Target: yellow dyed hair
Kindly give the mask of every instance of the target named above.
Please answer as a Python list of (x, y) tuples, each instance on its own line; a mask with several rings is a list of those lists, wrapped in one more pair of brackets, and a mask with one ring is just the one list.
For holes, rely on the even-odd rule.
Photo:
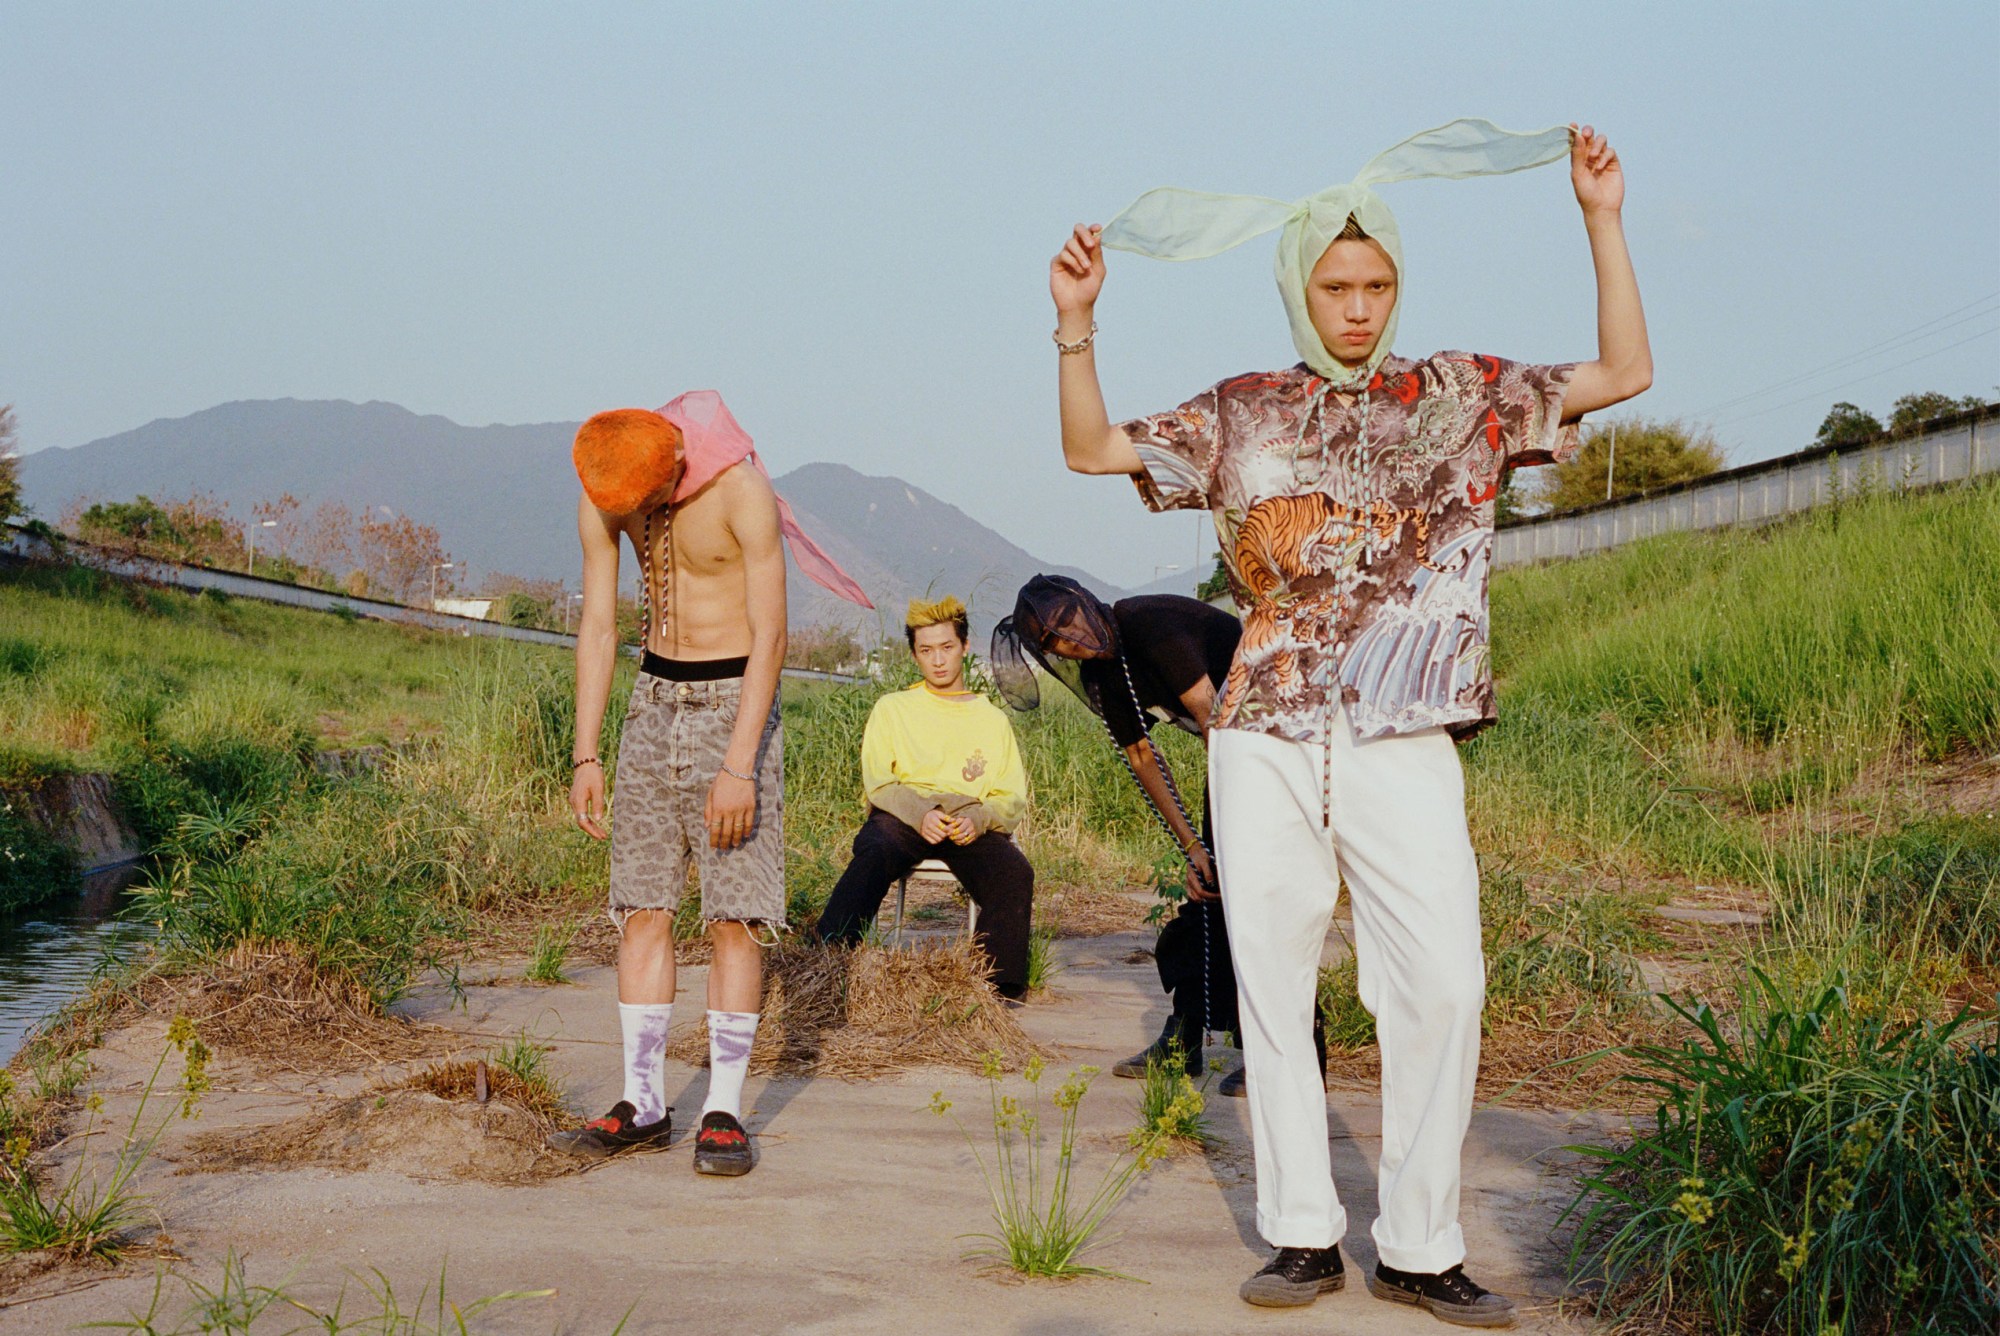
[(967, 609), (960, 599), (949, 596), (935, 601), (911, 600), (907, 607), (905, 623), (906, 639), (913, 649), (915, 630), (948, 622), (953, 624), (960, 641), (969, 643), (969, 621)]

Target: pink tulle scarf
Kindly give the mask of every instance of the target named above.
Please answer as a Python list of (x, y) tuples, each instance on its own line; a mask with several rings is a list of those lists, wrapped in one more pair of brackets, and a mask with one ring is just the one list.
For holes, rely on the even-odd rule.
[[(687, 499), (727, 469), (746, 458), (768, 481), (770, 476), (749, 437), (714, 390), (690, 390), (656, 410), (682, 432), (685, 466), (683, 476), (671, 499), (675, 504)], [(785, 499), (774, 492), (780, 523), (795, 563), (808, 578), (847, 601), (872, 609), (873, 605), (861, 588), (801, 529)]]

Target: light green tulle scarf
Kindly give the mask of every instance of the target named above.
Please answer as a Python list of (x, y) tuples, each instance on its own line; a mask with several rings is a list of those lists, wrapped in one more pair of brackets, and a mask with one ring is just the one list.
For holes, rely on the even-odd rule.
[[(1264, 197), (1213, 194), (1168, 187), (1148, 191), (1106, 225), (1101, 238), (1107, 247), (1160, 259), (1191, 260), (1211, 257), (1281, 227), (1275, 270), (1296, 347), (1305, 363), (1339, 390), (1365, 385), (1392, 347), (1406, 272), (1396, 218), (1372, 186), (1419, 178), (1460, 178), (1513, 173), (1559, 160), (1570, 153), (1570, 130), (1560, 126), (1529, 133), (1506, 131), (1482, 119), (1460, 119), (1413, 136), (1374, 157), (1350, 182), (1291, 203)], [(1311, 322), (1306, 303), (1307, 281), (1314, 266), (1351, 217), (1388, 252), (1398, 274), (1398, 301), (1366, 366), (1349, 369), (1332, 356)]]

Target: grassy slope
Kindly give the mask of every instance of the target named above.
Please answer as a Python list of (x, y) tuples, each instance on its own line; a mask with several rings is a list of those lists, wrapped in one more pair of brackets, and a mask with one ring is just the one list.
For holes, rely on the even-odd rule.
[[(447, 730), (462, 677), (539, 665), (546, 674), (565, 660), (561, 652), (481, 639), (467, 639), (262, 603), (133, 586), (79, 568), (0, 568), (0, 788), (13, 797), (53, 772), (109, 771), (129, 817), (149, 844), (166, 841), (188, 815), (208, 818), (266, 808), (304, 783), (314, 750), (438, 737)], [(0, 815), (0, 841), (26, 856), (0, 865), (0, 903), (26, 903), (66, 887), (64, 860), (12, 805)]]
[(111, 764), (121, 744), (231, 736), (339, 746), (399, 740), (437, 728), (447, 666), (492, 646), (383, 623), (355, 621), (279, 605), (127, 586), (78, 569), (21, 571), (0, 569), (0, 745), (46, 764), (85, 769)]
[(1502, 723), (1467, 749), (1476, 824), (1484, 846), (1535, 866), (1590, 866), (1604, 872), (1654, 870), (1753, 880), (1767, 864), (1768, 813), (1821, 809), (1842, 799), (1864, 774), (2000, 743), (2000, 487), (1988, 483), (1915, 497), (1867, 497), (1772, 528), (1664, 536), (1595, 558), (1501, 573), (1493, 587), (1494, 638)]

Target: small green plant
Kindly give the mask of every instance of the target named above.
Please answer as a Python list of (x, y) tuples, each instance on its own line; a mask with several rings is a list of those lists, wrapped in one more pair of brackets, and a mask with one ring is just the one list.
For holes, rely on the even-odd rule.
[(1148, 881), (1156, 895), (1155, 903), (1148, 908), (1144, 921), (1148, 926), (1159, 927), (1178, 912), (1180, 906), (1187, 898), (1185, 879), (1186, 865), (1180, 853), (1173, 850), (1161, 850), (1156, 855), (1148, 871)]
[(556, 985), (570, 982), (564, 968), (570, 947), (577, 933), (575, 922), (546, 923), (537, 928), (525, 977), (531, 984)]
[(1201, 1146), (1209, 1140), (1204, 1096), (1187, 1073), (1186, 1056), (1177, 1044), (1172, 1046), (1165, 1058), (1149, 1058), (1141, 1086), (1138, 1134), (1157, 1135), (1166, 1146)]
[[(1130, 1279), (1115, 1272), (1082, 1264), (1079, 1258), (1096, 1243), (1098, 1230), (1144, 1171), (1165, 1151), (1165, 1135), (1156, 1125), (1137, 1128), (1086, 1198), (1074, 1181), (1078, 1111), (1098, 1068), (1080, 1067), (1050, 1095), (1040, 1084), (1045, 1069), (1040, 1057), (1032, 1059), (1022, 1073), (1029, 1091), (1025, 1099), (1002, 1092), (1002, 1056), (988, 1054), (982, 1067), (989, 1086), (995, 1152), (991, 1166), (940, 1090), (928, 1106), (935, 1115), (951, 1117), (970, 1146), (990, 1194), (997, 1232), (970, 1237), (990, 1239), (995, 1246), (968, 1255), (997, 1257), (1019, 1274), (1052, 1278), (1093, 1275)], [(1046, 1125), (1051, 1107), (1056, 1119), (1053, 1159), (1050, 1163), (1050, 1136)]]
[(536, 1040), (524, 1028), (515, 1037), (489, 1053), (488, 1060), (495, 1068), (508, 1072), (519, 1080), (530, 1092), (544, 1096), (554, 1105), (562, 1104), (562, 1089), (548, 1068), (547, 1057), (553, 1046)]
[(192, 1117), (201, 1094), (209, 1087), (206, 1070), (209, 1054), (190, 1021), (178, 1016), (169, 1028), (169, 1040), (145, 1084), (107, 1176), (100, 1180), (90, 1174), (93, 1138), (98, 1136), (103, 1097), (95, 1094), (86, 1102), (87, 1120), (82, 1136), (83, 1149), (60, 1184), (46, 1182), (33, 1160), (29, 1135), (17, 1129), (9, 1135), (0, 1164), (0, 1252), (55, 1251), (69, 1256), (115, 1259), (122, 1249), (127, 1232), (145, 1217), (144, 1202), (132, 1189), (132, 1180), (157, 1144), (174, 1114), (170, 1113), (143, 1136), (140, 1130), (169, 1054), (177, 1052), (185, 1059), (177, 1105), (179, 1117)]
[(1054, 957), (1054, 932), (1043, 926), (1037, 926), (1030, 933), (1028, 946), (1027, 983), (1030, 991), (1040, 991), (1047, 988), (1055, 976), (1061, 972), (1062, 967)]
[(1698, 1000), (1668, 1001), (1684, 1027), (1678, 1043), (1627, 1047), (1622, 1053), (1639, 1068), (1622, 1078), (1659, 1098), (1654, 1121), (1623, 1148), (1575, 1147), (1604, 1164), (1582, 1184), (1568, 1211), (1583, 1216), (1571, 1258), (1578, 1274), (1600, 1269), (1609, 1282), (1605, 1307), (1626, 1320), (1679, 1330), (1688, 1319), (1723, 1334), (1990, 1330), (2000, 1297), (1992, 1260), (2000, 1235), (2000, 1050), (1992, 1016), (1962, 1010), (1951, 1020), (1896, 1022), (1887, 1008), (1853, 1006), (1841, 977), (1783, 985), (1752, 969), (1736, 1015), (1725, 1018)]
[[(372, 1267), (367, 1277), (350, 1272), (348, 1280), (358, 1285), (366, 1299), (351, 1304), (346, 1281), (325, 1309), (302, 1299), (292, 1290), (292, 1273), (269, 1285), (251, 1283), (243, 1261), (232, 1250), (223, 1260), (220, 1280), (212, 1287), (190, 1276), (177, 1276), (188, 1298), (184, 1309), (174, 1317), (165, 1317), (168, 1272), (158, 1272), (148, 1308), (125, 1321), (92, 1322), (91, 1327), (132, 1332), (144, 1336), (195, 1336), (208, 1333), (237, 1336), (274, 1328), (258, 1325), (265, 1316), (296, 1324), (282, 1330), (323, 1332), (331, 1336), (366, 1333), (374, 1336), (464, 1336), (475, 1329), (471, 1321), (499, 1304), (554, 1296), (554, 1289), (508, 1291), (464, 1302), (447, 1298), (447, 1266), (441, 1263), (434, 1291), (428, 1283), (407, 1306), (385, 1274)], [(630, 1310), (611, 1335), (619, 1336), (630, 1317)]]

